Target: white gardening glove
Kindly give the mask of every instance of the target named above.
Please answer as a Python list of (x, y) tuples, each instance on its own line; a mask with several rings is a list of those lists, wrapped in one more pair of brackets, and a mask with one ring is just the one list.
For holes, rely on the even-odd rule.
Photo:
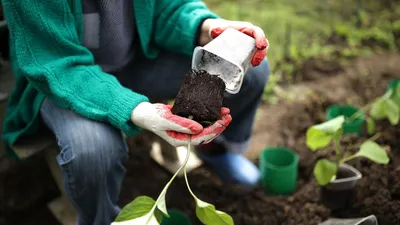
[(221, 108), (221, 115), (222, 119), (211, 125), (205, 128), (199, 123), (193, 120), (175, 115), (171, 113), (172, 106), (158, 103), (142, 102), (133, 111), (131, 115), (131, 119), (133, 123), (142, 128), (150, 131), (161, 137), (170, 144), (176, 147), (187, 145), (189, 134), (192, 135), (191, 141), (193, 145), (197, 145), (210, 142), (220, 134), (222, 133), (232, 120), (229, 109), (225, 108)]

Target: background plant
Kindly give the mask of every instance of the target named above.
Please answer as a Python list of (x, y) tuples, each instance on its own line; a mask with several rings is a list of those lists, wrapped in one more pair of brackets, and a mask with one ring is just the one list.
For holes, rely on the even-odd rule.
[(314, 168), (314, 175), (317, 181), (321, 185), (326, 185), (330, 182), (335, 179), (340, 165), (348, 161), (358, 157), (364, 157), (378, 164), (386, 164), (389, 162), (389, 158), (385, 150), (375, 142), (373, 140), (374, 138), (369, 139), (361, 144), (357, 153), (353, 154), (348, 154), (345, 147), (341, 146), (341, 140), (343, 133), (343, 125), (345, 121), (344, 116), (339, 116), (335, 118), (320, 124), (314, 125), (309, 128), (306, 133), (306, 144), (314, 152), (320, 149), (327, 147), (332, 143), (334, 145), (334, 149), (336, 156), (336, 160), (333, 162), (327, 159), (322, 159), (318, 160)]
[(348, 118), (345, 118), (345, 122), (350, 123), (362, 115), (364, 115), (366, 119), (367, 127), (367, 131), (369, 135), (373, 134), (375, 130), (375, 120), (382, 120), (387, 119), (392, 126), (399, 124), (400, 120), (400, 85), (396, 85), (387, 90), (383, 95), (377, 98), (372, 102), (367, 104), (358, 110), (358, 111)]

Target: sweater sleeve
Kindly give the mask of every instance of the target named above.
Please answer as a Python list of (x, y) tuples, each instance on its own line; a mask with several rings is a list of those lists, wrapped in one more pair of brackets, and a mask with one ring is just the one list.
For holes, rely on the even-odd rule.
[(203, 1), (195, 0), (157, 0), (156, 6), (155, 23), (155, 33), (154, 37), (157, 45), (171, 51), (176, 51), (191, 56), (198, 42), (199, 28), (204, 20), (210, 18), (220, 18), (218, 16), (209, 10)]
[(2, 0), (4, 10), (9, 28), (15, 56), (17, 68), (35, 88), (61, 107), (70, 109), (88, 118), (99, 121), (107, 122), (120, 129), (128, 136), (133, 136), (141, 129), (130, 121), (131, 111), (141, 102), (148, 101), (147, 97), (123, 87), (113, 75), (103, 72), (101, 68), (94, 63), (94, 58), (90, 51), (81, 45), (74, 18), (67, 1), (63, 0), (53, 0), (49, 1), (37, 0)]

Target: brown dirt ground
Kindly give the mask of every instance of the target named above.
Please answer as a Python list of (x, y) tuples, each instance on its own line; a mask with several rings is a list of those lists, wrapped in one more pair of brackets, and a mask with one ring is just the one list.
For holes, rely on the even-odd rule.
[[(323, 156), (333, 157), (323, 150), (314, 155), (306, 147), (304, 137), (306, 129), (313, 124), (324, 121), (324, 110), (330, 105), (336, 103), (348, 103), (359, 106), (382, 94), (385, 90), (388, 80), (395, 77), (400, 78), (399, 55), (389, 54), (359, 59), (350, 65), (341, 73), (331, 77), (298, 84), (294, 90), (298, 99), (296, 103), (290, 102), (285, 102), (275, 105), (265, 105), (261, 107), (262, 112), (255, 128), (250, 151), (247, 155), (257, 162), (257, 157), (260, 151), (267, 146), (284, 146), (294, 149), (300, 156), (298, 190), (289, 197), (266, 197), (261, 188), (247, 194), (236, 188), (221, 184), (216, 177), (205, 168), (201, 168), (192, 172), (189, 177), (195, 193), (202, 199), (216, 205), (217, 208), (231, 214), (237, 225), (254, 224), (275, 224), (290, 225), (299, 224), (316, 225), (331, 216), (350, 217), (357, 217), (375, 214), (378, 218), (380, 224), (387, 225), (400, 223), (400, 204), (399, 185), (400, 181), (399, 152), (394, 151), (400, 149), (398, 139), (400, 132), (400, 126), (393, 127), (384, 121), (377, 123), (377, 131), (382, 132), (382, 137), (377, 141), (387, 148), (392, 160), (390, 164), (386, 166), (376, 165), (364, 159), (352, 160), (349, 164), (354, 166), (362, 172), (363, 178), (356, 187), (357, 192), (351, 206), (345, 210), (333, 213), (319, 202), (320, 189), (313, 179), (312, 172), (315, 161)], [(131, 153), (144, 162), (132, 164), (128, 177), (135, 177), (125, 185), (131, 187), (130, 193), (136, 182), (135, 194), (123, 192), (123, 199), (122, 203), (126, 203), (139, 194), (144, 194), (156, 197), (162, 186), (171, 177), (152, 166), (144, 169), (143, 165), (154, 164), (146, 154), (140, 154)], [(196, 222), (193, 201), (187, 192), (183, 180), (178, 179), (168, 193), (167, 205), (171, 208), (178, 208), (184, 211)], [(366, 134), (362, 138), (346, 137), (343, 142), (344, 145), (356, 145), (367, 138)], [(146, 173), (146, 177), (138, 178), (145, 171), (151, 171)], [(157, 177), (157, 179), (149, 181), (147, 177)], [(140, 187), (144, 192), (137, 191)], [(155, 185), (162, 181), (160, 186)]]

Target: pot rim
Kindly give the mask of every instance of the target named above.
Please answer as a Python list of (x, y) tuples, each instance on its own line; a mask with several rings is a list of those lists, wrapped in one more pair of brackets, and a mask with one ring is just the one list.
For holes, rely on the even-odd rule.
[(351, 171), (355, 174), (355, 176), (344, 178), (336, 179), (330, 182), (330, 183), (335, 184), (337, 184), (351, 181), (358, 180), (362, 178), (362, 175), (358, 170), (351, 166), (345, 163), (343, 163), (339, 166), (346, 169), (347, 169)]

